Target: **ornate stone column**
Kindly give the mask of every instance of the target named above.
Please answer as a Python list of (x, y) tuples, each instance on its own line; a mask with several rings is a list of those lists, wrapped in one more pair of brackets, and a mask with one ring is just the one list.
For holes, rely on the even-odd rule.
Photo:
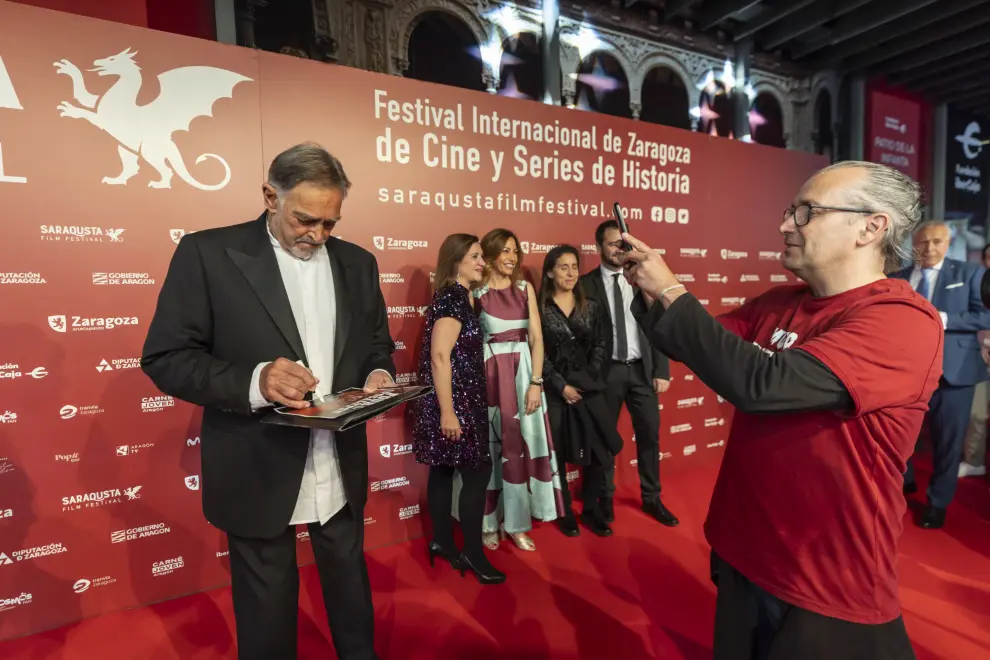
[(334, 38), (330, 20), (328, 4), (326, 0), (312, 0), (314, 33), (313, 38), (312, 58), (326, 62), (338, 62), (339, 42)]
[(387, 58), (386, 51), (387, 47), (385, 23), (385, 6), (374, 1), (373, 3), (366, 3), (364, 21), (364, 34), (366, 50), (366, 70), (381, 73), (387, 72)]
[(257, 19), (257, 10), (265, 7), (269, 4), (267, 0), (240, 0), (236, 8), (238, 39), (239, 45), (251, 48), (257, 48), (255, 30), (255, 26)]
[(641, 103), (637, 102), (631, 102), (629, 108), (630, 106), (631, 115), (634, 120), (639, 120), (642, 108)]
[[(487, 69), (482, 75), (482, 79), (486, 87), (486, 91), (491, 94), (497, 94), (500, 82), (500, 78)], [(488, 68), (486, 64), (485, 69)]]
[(394, 56), (392, 59), (392, 75), (396, 76), (403, 77), (406, 70), (408, 70), (409, 64), (409, 60), (403, 57)]

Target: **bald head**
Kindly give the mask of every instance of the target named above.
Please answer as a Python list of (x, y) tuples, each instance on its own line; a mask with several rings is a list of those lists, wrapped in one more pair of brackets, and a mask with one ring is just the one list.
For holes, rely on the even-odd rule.
[(928, 268), (936, 266), (945, 259), (951, 240), (951, 233), (948, 225), (940, 221), (928, 221), (920, 224), (913, 236), (913, 245), (916, 260), (921, 267)]

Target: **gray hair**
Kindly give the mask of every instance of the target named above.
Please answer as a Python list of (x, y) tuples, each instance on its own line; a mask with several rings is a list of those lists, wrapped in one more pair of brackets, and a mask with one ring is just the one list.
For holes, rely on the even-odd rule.
[(897, 268), (912, 256), (904, 244), (921, 221), (923, 190), (921, 185), (900, 171), (884, 165), (862, 161), (841, 161), (822, 169), (819, 173), (852, 168), (863, 170), (867, 175), (866, 181), (857, 189), (847, 191), (853, 203), (873, 211), (886, 213), (891, 219), (881, 247), (886, 268)]
[(268, 182), (282, 198), (286, 193), (302, 183), (311, 183), (318, 186), (338, 188), (346, 198), (351, 185), (341, 162), (320, 145), (312, 142), (306, 142), (292, 147), (277, 155), (269, 167)]
[(926, 229), (932, 227), (938, 227), (945, 228), (946, 230), (951, 232), (948, 224), (941, 220), (927, 220), (920, 223), (914, 230), (913, 234), (916, 235)]

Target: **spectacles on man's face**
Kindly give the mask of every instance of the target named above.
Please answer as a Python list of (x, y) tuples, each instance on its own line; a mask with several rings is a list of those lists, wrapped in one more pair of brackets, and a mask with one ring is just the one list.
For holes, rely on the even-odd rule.
[(816, 211), (833, 211), (866, 214), (873, 214), (878, 212), (867, 209), (863, 209), (805, 204), (800, 204), (786, 209), (783, 216), (785, 223), (793, 218), (796, 227), (801, 227), (807, 225), (812, 217), (816, 215), (822, 215)]

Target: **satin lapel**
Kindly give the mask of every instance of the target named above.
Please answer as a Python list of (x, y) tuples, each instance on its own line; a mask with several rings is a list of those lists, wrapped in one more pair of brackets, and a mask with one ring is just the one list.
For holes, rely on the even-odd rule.
[(350, 289), (347, 277), (347, 264), (342, 261), (333, 248), (337, 239), (331, 239), (327, 244), (334, 284), (334, 294), (336, 301), (336, 329), (334, 343), (334, 368), (336, 373), (341, 360), (348, 339), (350, 327), (352, 323), (352, 306), (350, 294)]
[(245, 243), (242, 250), (230, 247), (226, 248), (227, 254), (243, 274), (271, 318), (295, 354), (296, 359), (301, 359), (307, 364), (304, 347), (296, 324), (274, 252), (263, 219), (257, 225), (257, 237), (252, 235)]

